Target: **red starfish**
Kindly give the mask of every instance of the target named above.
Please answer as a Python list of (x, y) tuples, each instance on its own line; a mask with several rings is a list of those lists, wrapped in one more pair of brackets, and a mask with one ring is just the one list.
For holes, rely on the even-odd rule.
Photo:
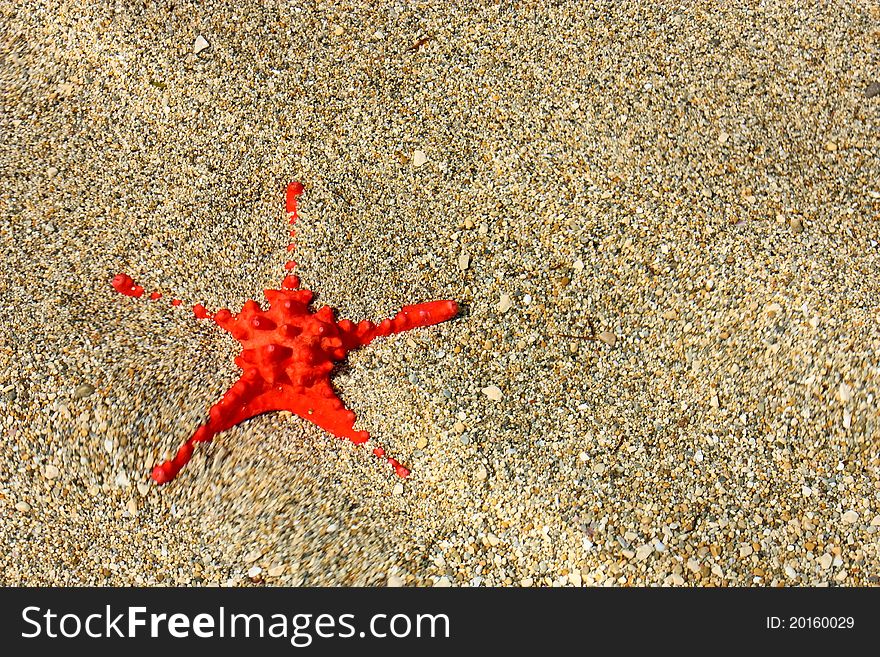
[[(439, 323), (455, 317), (458, 312), (458, 304), (450, 299), (406, 306), (392, 319), (385, 319), (377, 325), (365, 320), (356, 325), (348, 320), (335, 321), (335, 310), (326, 305), (315, 312), (308, 309), (314, 295), (308, 289), (299, 289), (299, 278), (288, 273), (279, 289), (264, 290), (269, 310), (262, 310), (256, 301), (248, 300), (237, 315), (224, 308), (211, 315), (201, 303), (192, 307), (198, 318), (210, 318), (242, 344), (243, 350), (234, 362), (244, 371), (240, 378), (209, 411), (209, 417), (179, 449), (174, 458), (156, 466), (151, 477), (160, 485), (172, 480), (192, 457), (195, 443), (210, 441), (215, 435), (259, 414), (271, 411), (290, 411), (337, 436), (359, 444), (369, 440), (369, 432), (354, 429), (355, 416), (337, 396), (329, 380), (335, 363), (345, 359), (349, 351), (370, 343), (374, 338)], [(126, 296), (141, 297), (145, 291), (127, 275), (121, 272), (112, 281), (113, 288)], [(297, 217), (297, 199), (303, 191), (301, 183), (293, 182), (287, 187), (287, 211), (291, 225)], [(401, 478), (409, 475), (408, 469), (376, 447), (373, 454), (387, 459)], [(284, 267), (290, 271), (296, 264), (288, 261)], [(150, 299), (161, 299), (161, 293), (153, 292)], [(174, 299), (172, 305), (181, 305), (180, 300)]]

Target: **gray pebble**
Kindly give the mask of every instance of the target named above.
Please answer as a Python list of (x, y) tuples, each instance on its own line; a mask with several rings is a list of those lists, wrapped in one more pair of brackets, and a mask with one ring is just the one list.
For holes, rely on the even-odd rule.
[(74, 398), (80, 399), (87, 397), (91, 395), (95, 392), (95, 388), (90, 384), (82, 384), (76, 388), (74, 394)]

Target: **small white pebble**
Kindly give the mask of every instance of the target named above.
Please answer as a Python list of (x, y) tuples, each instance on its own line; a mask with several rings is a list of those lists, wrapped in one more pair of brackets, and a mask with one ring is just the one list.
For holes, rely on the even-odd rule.
[(494, 385), (490, 385), (482, 389), (483, 394), (485, 394), (490, 400), (497, 401), (501, 401), (503, 397), (503, 394), (499, 387)]
[(502, 294), (499, 301), (497, 308), (500, 313), (506, 313), (512, 306), (512, 300), (509, 294)]
[(603, 331), (596, 336), (599, 340), (610, 347), (614, 347), (617, 339), (615, 334), (611, 332), (607, 331)]
[(645, 544), (637, 548), (635, 555), (636, 561), (643, 561), (647, 559), (651, 554), (654, 550), (653, 546), (649, 544)]
[(859, 519), (859, 514), (853, 510), (849, 510), (842, 514), (841, 518), (844, 523), (851, 524), (855, 524)]
[(15, 509), (20, 512), (25, 513), (31, 510), (31, 506), (27, 503), (23, 501), (20, 501), (15, 504)]
[(426, 153), (420, 150), (418, 150), (413, 153), (412, 159), (412, 163), (414, 167), (418, 168), (422, 166), (427, 163), (428, 159)]
[(399, 496), (403, 495), (404, 491), (404, 487), (403, 484), (398, 482), (394, 486), (392, 490), (392, 494), (395, 496)]
[(51, 480), (57, 478), (60, 474), (59, 469), (53, 465), (47, 465), (44, 471), (44, 475), (46, 478)]
[(254, 579), (260, 576), (262, 572), (262, 568), (256, 565), (247, 570), (247, 575), (250, 579)]
[(403, 579), (396, 575), (393, 574), (388, 576), (387, 581), (387, 586), (392, 588), (396, 588), (403, 587), (405, 583)]
[(468, 269), (470, 264), (470, 255), (467, 253), (463, 253), (459, 255), (458, 262), (458, 266), (460, 270), (464, 271)]
[(198, 35), (194, 43), (193, 49), (193, 53), (197, 55), (204, 50), (210, 47), (209, 43), (203, 35)]

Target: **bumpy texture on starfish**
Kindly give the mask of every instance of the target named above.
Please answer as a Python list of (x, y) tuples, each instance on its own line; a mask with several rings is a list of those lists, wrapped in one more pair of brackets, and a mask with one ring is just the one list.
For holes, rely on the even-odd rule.
[[(314, 312), (308, 307), (314, 295), (308, 289), (299, 289), (299, 279), (288, 273), (279, 289), (264, 290), (270, 308), (263, 311), (256, 301), (248, 300), (241, 311), (235, 314), (224, 308), (211, 315), (200, 303), (193, 307), (194, 314), (201, 318), (210, 318), (242, 344), (243, 350), (234, 361), (244, 374), (209, 411), (209, 417), (179, 449), (175, 457), (155, 467), (151, 475), (158, 484), (172, 480), (192, 457), (195, 443), (210, 441), (215, 435), (264, 412), (286, 410), (292, 412), (337, 436), (359, 444), (369, 440), (368, 432), (354, 429), (355, 416), (337, 396), (330, 382), (330, 375), (336, 363), (344, 360), (350, 351), (371, 342), (374, 338), (443, 322), (458, 315), (458, 306), (455, 301), (445, 300), (406, 306), (392, 319), (386, 319), (376, 325), (366, 320), (356, 324), (348, 320), (336, 321), (334, 309), (325, 306)], [(119, 293), (140, 298), (145, 291), (126, 274), (117, 274), (111, 284)], [(297, 219), (297, 199), (303, 191), (301, 183), (293, 182), (287, 188), (287, 211), (291, 225)], [(383, 448), (376, 447), (373, 454), (387, 460), (402, 478), (410, 472), (395, 459), (386, 456)], [(296, 265), (289, 261), (284, 267), (289, 271)], [(150, 299), (162, 298), (160, 293), (152, 292)], [(172, 305), (180, 305), (180, 301), (175, 299)]]

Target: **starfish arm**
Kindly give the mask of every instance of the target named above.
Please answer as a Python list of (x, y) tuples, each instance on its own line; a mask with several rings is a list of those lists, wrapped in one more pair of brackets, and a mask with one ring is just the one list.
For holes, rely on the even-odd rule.
[[(292, 385), (276, 386), (253, 399), (248, 405), (248, 413), (252, 416), (265, 412), (287, 410), (314, 424), (320, 428), (340, 438), (349, 440), (355, 444), (362, 444), (371, 438), (366, 430), (357, 430), (353, 427), (357, 416), (351, 410), (347, 409), (332, 387), (328, 379), (316, 381), (311, 387), (298, 389)], [(411, 472), (397, 460), (386, 455), (384, 448), (379, 446), (373, 449), (374, 455), (387, 461), (401, 478), (406, 478)]]
[[(124, 273), (119, 273), (111, 280), (111, 284), (114, 289), (121, 294), (131, 297), (139, 298), (143, 296), (145, 292), (144, 288), (140, 285), (136, 284), (131, 277)], [(213, 316), (202, 303), (198, 303), (192, 306), (192, 311), (195, 317), (199, 319), (213, 318)], [(157, 291), (152, 291), (148, 297), (150, 300), (155, 301), (162, 298), (163, 294)], [(181, 306), (183, 302), (179, 299), (171, 299), (171, 305), (176, 307)]]
[(320, 396), (299, 397), (288, 404), (285, 410), (289, 410), (328, 432), (340, 438), (349, 440), (355, 444), (362, 444), (370, 438), (368, 431), (353, 429), (356, 418), (355, 413), (347, 408), (328, 383), (319, 383), (314, 387), (320, 391)]
[(286, 191), (286, 210), (290, 219), (295, 219), (297, 212), (297, 200), (304, 190), (302, 183), (295, 181), (288, 184)]
[(338, 323), (346, 349), (350, 350), (370, 343), (375, 337), (382, 337), (416, 328), (430, 326), (441, 323), (455, 317), (459, 311), (458, 305), (455, 301), (447, 300), (441, 300), (405, 306), (392, 318), (383, 320), (377, 326), (368, 321), (363, 321), (356, 325), (347, 320), (343, 320)]
[(216, 435), (257, 414), (250, 410), (254, 394), (253, 383), (255, 378), (250, 373), (241, 377), (219, 401), (213, 405), (209, 411), (209, 420), (197, 428), (187, 441), (182, 444), (174, 457), (154, 467), (151, 477), (159, 484), (163, 484), (173, 479), (192, 457), (195, 444), (199, 442), (211, 442)]
[[(355, 415), (351, 410), (347, 409), (328, 383), (322, 382), (314, 386), (321, 396), (311, 396), (305, 406), (295, 404), (288, 406), (285, 410), (290, 410), (323, 429), (341, 438), (350, 440), (353, 444), (362, 444), (371, 437), (367, 431), (354, 429)], [(398, 476), (405, 479), (411, 472), (397, 460), (387, 455), (383, 447), (379, 446), (372, 450), (374, 455), (388, 462), (394, 469)]]

